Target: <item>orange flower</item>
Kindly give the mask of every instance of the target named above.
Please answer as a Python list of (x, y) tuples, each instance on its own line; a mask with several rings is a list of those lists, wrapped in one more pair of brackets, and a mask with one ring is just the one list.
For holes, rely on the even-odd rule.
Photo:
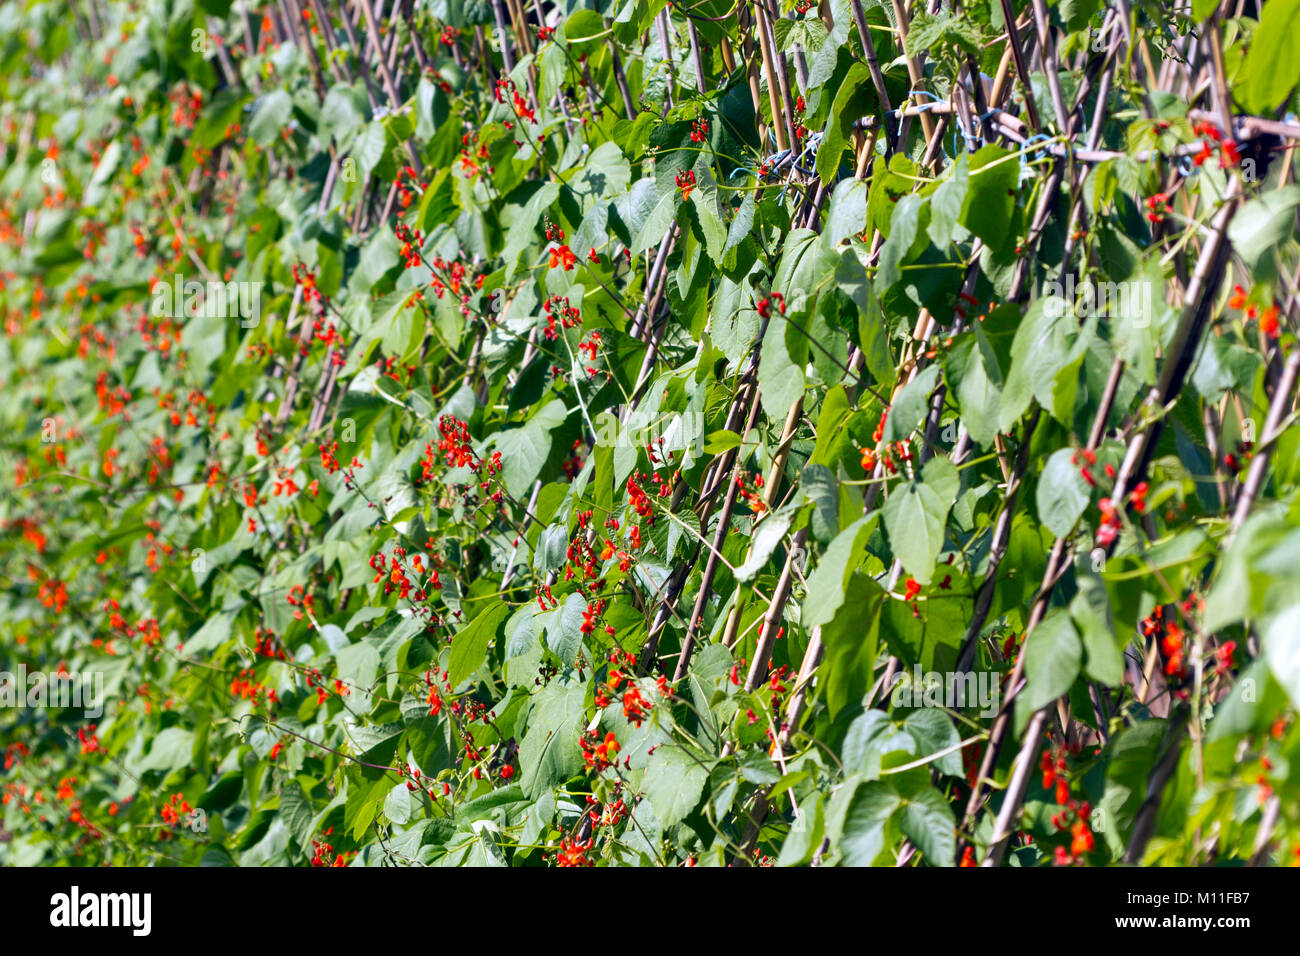
[(1280, 328), (1278, 319), (1279, 315), (1279, 310), (1276, 305), (1272, 305), (1265, 310), (1259, 321), (1260, 330), (1271, 338), (1278, 338)]

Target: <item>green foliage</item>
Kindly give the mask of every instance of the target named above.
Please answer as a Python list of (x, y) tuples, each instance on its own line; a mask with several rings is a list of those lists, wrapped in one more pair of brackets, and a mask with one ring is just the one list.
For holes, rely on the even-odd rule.
[[(1298, 2), (1271, 0), (1257, 19), (1198, 2), (1187, 10), (1078, 0), (1032, 9), (1021, 58), (1011, 57), (1001, 8), (864, 5), (781, 9), (762, 38), (753, 6), (397, 4), (373, 27), (354, 5), (244, 6), (211, 3), (0, 6), (0, 383), (0, 572), (1, 863), (23, 865), (915, 865), (1283, 862), (1300, 842), (1294, 713), (1300, 698), (1300, 428), (1295, 415), (1296, 127)], [(85, 677), (93, 699), (60, 696)]]

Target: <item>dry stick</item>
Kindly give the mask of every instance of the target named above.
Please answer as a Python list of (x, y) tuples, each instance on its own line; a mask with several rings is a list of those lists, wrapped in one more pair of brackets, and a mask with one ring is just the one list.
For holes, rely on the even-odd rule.
[[(777, 589), (765, 615), (754, 663), (747, 677), (746, 688), (752, 690), (757, 675), (761, 678), (771, 654), (779, 621), (790, 592), (790, 581), (795, 555), (802, 552), (809, 531), (805, 528), (800, 530), (792, 541)], [(821, 630), (820, 626), (813, 631), (801, 665), (798, 678), (778, 740), (778, 746), (784, 748), (802, 715), (807, 689), (822, 654)], [(736, 858), (737, 864), (747, 864), (749, 850), (756, 841), (769, 808), (766, 788), (761, 788), (755, 793), (753, 807), (749, 814), (750, 823), (742, 843), (742, 851)], [(739, 600), (733, 607), (723, 635), (723, 643), (729, 647), (735, 642), (740, 616)], [(913, 342), (925, 340), (933, 323), (928, 311), (922, 309), (913, 338)], [(910, 375), (897, 377), (894, 395), (919, 372), (919, 364), (912, 360), (910, 350), (903, 360), (902, 366), (910, 365)], [(868, 486), (866, 510), (871, 510), (871, 502), (880, 486), (878, 482)], [(856, 351), (848, 366), (851, 374), (863, 359), (861, 352)], [(776, 480), (768, 482), (768, 496), (774, 495)], [(878, 249), (881, 236), (877, 232), (872, 243)], [(860, 159), (857, 165), (860, 174), (866, 165)], [(788, 447), (788, 439), (783, 433), (783, 446)], [(942, 129), (936, 129), (935, 137), (942, 135)], [(874, 137), (864, 149), (874, 146)], [(788, 418), (786, 432), (790, 430), (791, 422)]]
[(1168, 731), (1161, 744), (1160, 756), (1148, 779), (1147, 790), (1134, 821), (1130, 843), (1124, 855), (1124, 862), (1131, 864), (1138, 863), (1155, 827), (1161, 794), (1175, 768), (1182, 749), (1178, 740), (1187, 725), (1189, 708), (1180, 704), (1176, 716), (1170, 719)]
[(509, 35), (506, 29), (501, 7), (501, 0), (492, 0), (491, 5), (497, 30), (497, 35), (499, 39), (504, 67), (507, 74), (511, 73), (514, 69), (515, 61), (510, 45)]
[(665, 101), (664, 110), (665, 116), (674, 106), (673, 91), (677, 82), (675, 63), (669, 39), (667, 9), (661, 10), (655, 21), (663, 56), (669, 72), (668, 81), (665, 86)]
[(372, 113), (377, 107), (378, 101), (364, 54), (363, 45), (359, 39), (354, 25), (345, 3), (341, 3), (338, 10), (340, 22), (343, 27), (350, 47), (358, 63)]
[[(409, 0), (404, 4), (405, 18), (415, 51), (421, 75), (433, 69), (432, 62), (425, 50), (414, 21), (414, 3)], [(461, 57), (458, 43), (452, 45), (453, 58), (457, 65), (461, 66)]]
[[(967, 632), (959, 659), (959, 669), (963, 670), (972, 663), (977, 642), (990, 609), (996, 582), (996, 574), (1009, 539), (1012, 512), (1008, 510), (1000, 515), (991, 552), (995, 557), (978, 593), (971, 624)], [(992, 771), (1009, 716), (1003, 713), (991, 729), (989, 743), (984, 752), (962, 825), (960, 829), (964, 831), (983, 801), (983, 782)], [(1095, 449), (1103, 438), (1105, 424), (1114, 401), (1122, 375), (1123, 363), (1117, 359), (1112, 368), (1099, 410), (1107, 410), (1094, 419), (1088, 445), (1089, 449)], [(1061, 170), (1059, 162), (1055, 167), (1036, 215), (1031, 241), (1035, 241), (1045, 225), (1055, 201)], [(1026, 257), (1019, 268), (1013, 282), (1010, 298), (1014, 301), (1022, 294), (1028, 273)], [(1010, 682), (1013, 688), (1018, 684), (1023, 659), (1021, 654)], [(1054, 581), (1057, 571), (1055, 560), (1050, 562), (1044, 583)], [(1009, 483), (1007, 495), (1009, 501), (1019, 487), (1019, 477), (1014, 486)], [(1027, 430), (1022, 455), (1027, 451), (1029, 434)], [(1026, 462), (1017, 465), (1022, 477)], [(963, 839), (959, 854), (966, 846)], [(1053, 555), (1058, 556), (1059, 552), (1054, 548)], [(1036, 409), (1034, 423), (1039, 413)]]
[[(1088, 149), (1095, 149), (1099, 142), (1104, 119), (1105, 109), (1113, 79), (1115, 61), (1118, 57), (1118, 32), (1106, 55), (1110, 67), (1103, 75), (1098, 93), (1088, 140)], [(1073, 202), (1062, 255), (1063, 268), (1070, 268), (1077, 229), (1085, 214), (1085, 207), (1082, 192), (1087, 170), (1081, 166), (1076, 172), (1072, 190)], [(1085, 95), (1089, 90), (1085, 87), (1078, 99), (1078, 109), (1082, 108)], [(1072, 115), (1070, 130), (1072, 136), (1075, 132), (1076, 123), (1074, 119), (1078, 113)]]
[(972, 618), (964, 638), (956, 667), (957, 673), (965, 673), (971, 670), (978, 642), (990, 609), (996, 588), (997, 573), (1008, 547), (1018, 497), (1027, 469), (1032, 436), (1042, 412), (1036, 407), (1025, 426), (1020, 449), (1008, 482), (1002, 508), (998, 516), (991, 542), (987, 570), (976, 596)]
[(1068, 133), (1070, 129), (1069, 113), (1066, 108), (1059, 81), (1059, 71), (1056, 64), (1055, 43), (1050, 28), (1045, 0), (1033, 0), (1033, 9), (1038, 32), (1038, 42), (1043, 60), (1043, 64), (1054, 109), (1062, 132)]
[(1226, 548), (1227, 544), (1243, 524), (1265, 480), (1270, 459), (1282, 430), (1282, 422), (1292, 404), (1292, 396), (1296, 389), (1297, 375), (1300, 370), (1300, 348), (1294, 348), (1291, 353), (1280, 378), (1258, 443), (1254, 450), (1249, 468), (1238, 498), (1232, 520), (1228, 539), (1223, 542), (1219, 550)]
[(1252, 867), (1265, 866), (1270, 864), (1269, 852), (1272, 844), (1272, 832), (1278, 818), (1280, 809), (1280, 799), (1275, 793), (1266, 800), (1251, 857), (1248, 865)]
[(702, 94), (707, 94), (707, 87), (704, 66), (698, 34), (693, 21), (688, 17), (686, 22), (690, 46), (695, 69), (697, 90)]
[(1023, 94), (1030, 127), (1035, 131), (1043, 129), (1031, 86), (1029, 69), (1023, 52), (1012, 0), (1000, 0), (1001, 7), (1008, 36), (1008, 45), (1015, 63), (1016, 73)]
[(309, 0), (317, 22), (323, 35), (326, 51), (326, 59), (330, 66), (332, 72), (338, 81), (345, 82), (350, 85), (355, 81), (346, 57), (333, 56), (334, 52), (339, 49), (332, 26), (332, 22), (321, 0)]
[[(802, 411), (802, 396), (788, 415), (769, 475), (765, 497), (769, 512), (774, 504), (792, 439)], [(694, 630), (711, 589), (711, 584), (716, 568), (716, 555), (711, 554), (705, 577), (698, 595), (696, 605), (675, 673), (675, 681), (684, 675), (694, 644)], [(741, 609), (738, 590), (736, 602), (732, 605), (724, 630), (722, 641), (725, 646), (732, 646), (738, 631)], [(824, 185), (819, 188), (818, 198), (813, 204), (805, 224), (809, 229), (814, 226), (825, 190)], [(718, 532), (720, 541), (725, 532), (731, 509), (729, 505), (723, 515)], [(848, 369), (850, 374), (863, 357), (856, 350)], [(734, 486), (729, 493), (729, 500), (733, 502), (736, 495)], [(801, 545), (794, 544), (790, 553), (791, 558)], [(756, 369), (758, 358), (757, 344), (753, 360)], [(756, 662), (764, 658), (761, 651), (756, 657)], [(784, 599), (769, 606), (783, 605)], [(767, 646), (767, 656), (770, 656), (771, 647)], [(859, 175), (864, 165), (859, 162)], [(757, 391), (753, 400), (757, 403)], [(761, 345), (762, 333), (758, 338)]]
[[(763, 121), (761, 92), (752, 33), (753, 18), (747, 6), (741, 6), (737, 14), (738, 29), (740, 34), (740, 49), (755, 115), (757, 132), (760, 144), (766, 141), (767, 128)], [(729, 42), (724, 35), (723, 46), (724, 59), (734, 59)], [(736, 69), (733, 61), (729, 69)]]
[(325, 86), (322, 74), (322, 66), (317, 48), (311, 36), (309, 27), (304, 21), (301, 8), (295, 0), (282, 0), (286, 8), (287, 17), (291, 23), (298, 41), (309, 50), (309, 65), (314, 84), (317, 90), (319, 102), (323, 102), (326, 94)]
[(630, 335), (634, 338), (643, 338), (643, 324), (647, 321), (648, 311), (652, 299), (656, 295), (659, 282), (665, 273), (665, 262), (676, 231), (670, 229), (669, 233), (661, 242), (650, 271), (647, 275), (646, 286), (647, 292), (633, 319)]
[[(1226, 537), (1220, 544), (1220, 551), (1225, 549), (1244, 523), (1265, 478), (1269, 460), (1282, 431), (1282, 422), (1292, 404), (1298, 374), (1300, 370), (1300, 349), (1294, 349), (1289, 357), (1275, 390), (1259, 445), (1255, 452)], [(1277, 820), (1280, 807), (1278, 797), (1274, 794), (1266, 802), (1249, 865), (1254, 866), (1267, 865), (1272, 832)], [(1135, 820), (1135, 835), (1129, 849), (1133, 860), (1140, 859), (1146, 840), (1137, 841)], [(1153, 791), (1149, 782), (1148, 797), (1154, 796), (1158, 807), (1159, 788)], [(1294, 296), (1288, 305), (1295, 306)]]
[(532, 39), (527, 30), (526, 16), (519, 0), (506, 0), (507, 7), (510, 12), (514, 30), (517, 35), (519, 45), (526, 55), (533, 54)]
[(866, 22), (861, 0), (850, 0), (850, 7), (863, 48), (865, 58), (884, 118), (887, 142), (891, 154), (897, 148), (898, 126), (892, 115), (890, 100), (873, 42)]
[[(696, 599), (679, 654), (673, 677), (674, 684), (684, 678), (692, 656), (701, 619), (712, 592), (712, 584), (717, 572), (721, 551), (730, 526), (730, 521), (739, 490), (739, 478), (743, 463), (737, 449), (731, 449), (719, 464), (718, 473), (725, 473), (732, 457), (734, 461), (713, 539)], [(759, 407), (758, 388), (753, 386), (749, 412), (741, 439), (753, 429)], [(698, 559), (698, 547), (690, 566)], [(702, 523), (702, 528), (707, 529), (707, 517)]]
[(763, 68), (768, 90), (769, 104), (771, 108), (773, 128), (777, 142), (778, 151), (790, 148), (792, 144), (793, 131), (786, 128), (782, 121), (784, 113), (778, 101), (779, 91), (772, 54), (765, 25), (765, 16), (761, 5), (755, 4), (753, 8), (755, 31), (758, 35)]
[[(1214, 217), (1211, 233), (1187, 291), (1188, 302), (1168, 354), (1159, 383), (1143, 405), (1153, 417), (1132, 438), (1115, 486), (1113, 500), (1121, 502), (1126, 498), (1127, 482), (1144, 475), (1150, 452), (1163, 426), (1165, 408), (1179, 393), (1198, 348), (1205, 324), (1229, 251), (1226, 231), (1240, 193), (1240, 181), (1233, 178), (1223, 204)], [(990, 843), (990, 848), (981, 865), (992, 866), (999, 864), (1009, 840), (1013, 821), (1023, 800), (1033, 762), (1041, 745), (1041, 737), (1049, 708), (1042, 708), (1031, 717)], [(1142, 805), (1151, 822), (1138, 826), (1143, 819), (1141, 810), (1134, 827), (1128, 855), (1133, 855), (1135, 845), (1139, 856), (1153, 824), (1159, 793), (1157, 788), (1155, 806)], [(1026, 644), (1045, 609), (1045, 587), (1032, 608), (1025, 636)], [(1009, 718), (1008, 707), (1018, 692), (1017, 677), (1013, 672), (1012, 688), (998, 721), (1004, 725)], [(1052, 554), (1058, 560), (1065, 548), (1063, 539), (1058, 539)], [(1023, 652), (1017, 663), (1017, 669), (1023, 671)], [(1152, 777), (1153, 784), (1161, 770), (1158, 766)], [(991, 737), (988, 749), (993, 750), (995, 740)], [(1159, 781), (1161, 789), (1167, 776)]]
[(1166, 405), (1176, 397), (1195, 359), (1198, 345), (1206, 324), (1230, 251), (1225, 231), (1241, 197), (1241, 181), (1234, 177), (1230, 182), (1221, 207), (1211, 222), (1211, 234), (1203, 249), (1195, 272), (1186, 292), (1186, 300), (1193, 304), (1185, 310), (1167, 353), (1173, 358), (1166, 361), (1159, 381), (1144, 403), (1143, 412), (1154, 417), (1150, 427), (1140, 429), (1128, 449), (1116, 479), (1113, 500), (1122, 501), (1130, 488), (1145, 473), (1164, 425)]
[[(912, 89), (919, 90), (923, 88), (924, 78), (920, 57), (914, 57), (906, 52), (906, 40), (908, 32), (909, 17), (903, 0), (891, 0), (896, 20), (900, 48), (904, 53)], [(935, 125), (928, 112), (921, 112), (919, 117), (925, 139), (929, 141), (934, 141)]]
[(790, 147), (797, 152), (798, 140), (795, 134), (794, 109), (794, 101), (789, 87), (788, 76), (788, 66), (786, 56), (777, 46), (774, 27), (775, 20), (780, 18), (779, 12), (765, 5), (766, 0), (756, 0), (756, 4), (762, 14), (760, 21), (768, 41), (768, 46), (773, 55), (773, 64), (777, 79), (783, 116), (788, 130)]
[[(389, 70), (393, 71), (395, 76), (398, 68), (397, 59), (397, 52), (402, 33), (397, 15), (397, 10), (393, 9), (389, 15), (389, 24), (388, 47), (385, 53), (385, 58)], [(400, 0), (394, 6), (400, 6)]]
[[(383, 54), (373, 7), (373, 0), (360, 0), (366, 21), (367, 31), (377, 52), (377, 57), (382, 81), (393, 111), (400, 109), (401, 105), (393, 75)], [(423, 167), (417, 152), (408, 138), (404, 144), (417, 175), (422, 175)], [(363, 65), (366, 59), (362, 57)]]
[(628, 120), (634, 120), (637, 111), (632, 101), (626, 76), (616, 46), (611, 43), (610, 47), (612, 67), (616, 82), (625, 106), (625, 110)]
[[(785, 456), (797, 429), (802, 411), (802, 396), (788, 413), (783, 429), (777, 452), (774, 456), (765, 489), (765, 502), (769, 515), (779, 487), (779, 479), (784, 470)], [(741, 597), (743, 586), (738, 581), (736, 593), (723, 630), (722, 643), (728, 647), (733, 647), (737, 641), (740, 623), (745, 604)], [(766, 667), (763, 651), (765, 646), (762, 642), (764, 635), (760, 633), (760, 641), (750, 673), (751, 679), (762, 661), (762, 667)], [(784, 596), (776, 596), (769, 604), (768, 615), (774, 607), (778, 609), (778, 618), (784, 607)], [(788, 569), (794, 550), (802, 548), (802, 541), (797, 541), (788, 555), (783, 576)], [(752, 553), (752, 539), (745, 555)], [(772, 648), (768, 645), (766, 649), (769, 655)]]

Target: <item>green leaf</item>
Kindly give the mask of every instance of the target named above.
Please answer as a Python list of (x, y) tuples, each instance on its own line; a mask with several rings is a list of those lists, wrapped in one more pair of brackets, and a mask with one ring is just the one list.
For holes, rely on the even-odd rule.
[(948, 508), (935, 490), (927, 484), (914, 481), (894, 488), (881, 509), (891, 547), (907, 573), (923, 585), (930, 582), (936, 560), (944, 542), (944, 530)]
[(1080, 634), (1084, 655), (1084, 671), (1091, 678), (1109, 686), (1118, 686), (1123, 678), (1123, 657), (1116, 637), (1110, 603), (1104, 584), (1094, 575), (1081, 573), (1078, 577), (1079, 589), (1069, 606), (1069, 613)]
[(509, 606), (503, 603), (493, 603), (467, 624), (453, 639), (447, 678), (453, 687), (458, 687), (472, 676), (484, 662), (490, 642), (496, 637), (510, 611)]
[(667, 828), (681, 822), (699, 803), (709, 772), (708, 765), (679, 746), (669, 744), (658, 747), (647, 763), (644, 780), (644, 790), (661, 825)]
[(1300, 603), (1296, 603), (1283, 611), (1270, 617), (1263, 628), (1263, 650), (1271, 673), (1286, 692), (1293, 706), (1300, 706)]
[(977, 325), (973, 333), (958, 337), (944, 357), (944, 371), (957, 399), (962, 421), (972, 440), (978, 444), (987, 446), (992, 443), (998, 432), (998, 418), (1002, 379), (996, 355), (981, 327)]
[(971, 172), (960, 221), (970, 232), (984, 240), (986, 245), (996, 251), (1010, 251), (1005, 248), (1012, 239), (1012, 216), (1015, 206), (1015, 196), (1019, 181), (1019, 166), (1013, 152), (991, 144), (980, 149), (971, 159)]
[(940, 370), (938, 365), (929, 365), (899, 391), (889, 412), (883, 437), (884, 442), (893, 442), (907, 439), (928, 413), (930, 397), (937, 384)]
[(823, 182), (833, 182), (845, 148), (849, 144), (853, 123), (860, 117), (867, 114), (876, 97), (869, 86), (870, 73), (865, 63), (859, 61), (852, 64), (836, 92), (823, 139), (816, 156), (816, 171)]
[(277, 88), (264, 96), (259, 102), (249, 126), (249, 135), (257, 145), (265, 147), (278, 138), (282, 129), (287, 125), (292, 112), (292, 101), (288, 93)]
[(195, 735), (191, 731), (181, 727), (168, 727), (153, 738), (147, 757), (137, 765), (138, 772), (157, 771), (169, 772), (189, 765), (193, 750)]
[(538, 476), (550, 453), (552, 440), (550, 433), (565, 421), (568, 414), (563, 402), (555, 400), (540, 408), (523, 426), (498, 432), (493, 436), (492, 443), (502, 456), (502, 474), (508, 492), (514, 497), (526, 499), (533, 482)]
[[(1252, 268), (1257, 268), (1265, 256), (1269, 256), (1290, 237), (1294, 223), (1296, 206), (1300, 203), (1300, 186), (1292, 184), (1267, 192), (1243, 204), (1229, 222), (1228, 235), (1234, 250)], [(1276, 3), (1288, 4), (1300, 12), (1300, 0), (1272, 0), (1267, 9), (1272, 9)], [(1300, 70), (1300, 57), (1288, 56), (1286, 60)], [(1300, 14), (1295, 25), (1300, 28)], [(1297, 81), (1292, 78), (1291, 86)]]
[(842, 241), (856, 236), (865, 230), (867, 221), (868, 184), (865, 180), (847, 179), (837, 185), (831, 199), (824, 231), (827, 241), (832, 245), (837, 245)]
[(764, 518), (757, 526), (750, 543), (750, 552), (745, 561), (737, 568), (735, 573), (738, 580), (747, 581), (753, 578), (767, 563), (789, 529), (792, 515), (773, 513)]
[(586, 601), (580, 593), (575, 592), (568, 595), (560, 607), (546, 615), (546, 642), (551, 651), (567, 665), (572, 666), (582, 645), (583, 635), (581, 629), (587, 605)]
[(660, 243), (668, 233), (676, 217), (679, 196), (675, 193), (667, 193), (661, 197), (648, 216), (634, 238), (631, 248), (634, 256)]
[[(764, 338), (758, 373), (761, 400), (764, 412), (772, 418), (782, 419), (802, 397), (805, 387), (804, 367), (807, 356), (807, 345), (797, 331), (787, 337), (788, 322), (780, 315), (773, 315)], [(792, 340), (795, 348), (789, 348)]]
[(582, 730), (586, 685), (552, 681), (535, 696), (527, 719), (527, 731), (520, 745), (519, 756), (521, 771), (520, 783), (528, 799), (535, 799), (554, 786), (563, 782), (580, 771), (583, 765), (581, 752), (578, 741)]
[(922, 481), (935, 491), (945, 513), (949, 510), (955, 501), (960, 488), (960, 475), (955, 465), (947, 458), (940, 455), (930, 459), (922, 468)]
[(968, 153), (962, 153), (946, 178), (932, 194), (930, 200), (931, 216), (927, 232), (931, 239), (940, 249), (946, 248), (952, 241), (955, 231), (959, 224), (969, 186), (970, 159)]
[(707, 436), (704, 448), (705, 453), (709, 455), (719, 455), (732, 448), (739, 447), (742, 443), (742, 437), (734, 432), (725, 429), (712, 432)]
[(883, 710), (871, 709), (863, 713), (850, 724), (843, 744), (841, 757), (847, 774), (861, 774), (867, 779), (875, 779), (879, 776), (884, 755), (900, 752), (910, 755), (917, 755), (917, 747), (921, 742), (916, 735), (898, 726)]
[(1247, 111), (1256, 114), (1270, 115), (1286, 101), (1300, 79), (1300, 59), (1294, 55), (1294, 38), (1300, 30), (1300, 0), (1270, 0), (1263, 8), (1260, 24), (1252, 36), (1250, 46), (1244, 61), (1238, 93)]
[(955, 866), (956, 846), (956, 822), (951, 806), (938, 791), (931, 787), (926, 788), (907, 798), (903, 805), (900, 824), (903, 833), (914, 843), (928, 865), (937, 866)]
[(829, 622), (844, 602), (846, 578), (860, 565), (865, 553), (866, 540), (875, 526), (875, 520), (860, 518), (836, 535), (821, 557), (808, 579), (807, 598), (803, 612), (803, 624), (809, 628), (823, 625)]
[(1067, 538), (1091, 501), (1088, 486), (1081, 476), (1077, 449), (1063, 448), (1053, 453), (1049, 458), (1038, 481), (1036, 496), (1036, 503), (1039, 520), (1058, 538)]
[(822, 638), (825, 650), (822, 674), (825, 682), (825, 694), (828, 709), (832, 718), (852, 701), (860, 700), (874, 680), (874, 671), (879, 642), (881, 610), (888, 597), (882, 586), (866, 574), (853, 572), (844, 586), (845, 598), (829, 622), (822, 627)]
[(887, 823), (902, 804), (902, 798), (894, 786), (877, 781), (856, 784), (843, 816), (842, 832), (837, 844), (844, 864), (848, 866), (872, 866), (877, 864), (885, 854), (886, 846), (885, 832)]
[(1068, 614), (1062, 608), (1055, 608), (1047, 614), (1030, 635), (1025, 651), (1025, 663), (1027, 706), (1035, 711), (1048, 705), (1067, 692), (1080, 672), (1083, 648)]
[(813, 505), (811, 524), (813, 536), (818, 542), (827, 543), (835, 536), (838, 530), (840, 497), (838, 484), (832, 472), (825, 465), (811, 464), (804, 468), (800, 478), (800, 486), (807, 501)]
[[(915, 710), (906, 717), (902, 728), (916, 743), (915, 753), (920, 759), (960, 745), (960, 737), (952, 721), (942, 710), (926, 707)], [(953, 776), (962, 776), (961, 752), (955, 750), (933, 762), (932, 766), (940, 772)]]

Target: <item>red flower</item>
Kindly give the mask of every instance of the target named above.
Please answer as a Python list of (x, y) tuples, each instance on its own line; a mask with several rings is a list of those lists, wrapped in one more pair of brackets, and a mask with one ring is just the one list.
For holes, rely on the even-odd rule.
[(648, 714), (649, 703), (644, 697), (636, 685), (630, 684), (624, 693), (623, 700), (623, 708), (625, 717), (639, 727), (642, 721)]
[(560, 867), (588, 867), (593, 865), (591, 861), (587, 859), (586, 853), (594, 847), (594, 841), (589, 837), (584, 843), (566, 838), (561, 840), (556, 856), (556, 865)]
[(687, 201), (691, 192), (695, 187), (696, 180), (692, 169), (675, 175), (675, 180), (676, 186), (682, 191), (682, 200)]
[(1280, 329), (1278, 318), (1279, 316), (1279, 309), (1274, 305), (1270, 305), (1264, 312), (1259, 321), (1260, 331), (1272, 338), (1278, 338)]

